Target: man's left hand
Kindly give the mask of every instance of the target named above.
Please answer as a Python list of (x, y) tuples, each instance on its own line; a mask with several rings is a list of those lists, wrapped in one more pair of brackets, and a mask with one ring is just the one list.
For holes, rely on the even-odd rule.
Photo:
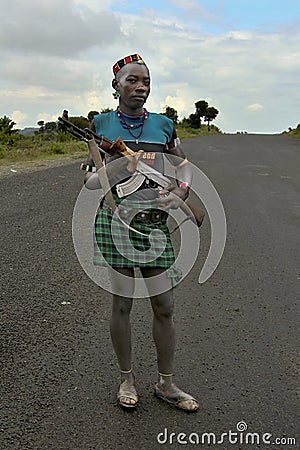
[(165, 190), (163, 189), (159, 191), (158, 202), (158, 207), (165, 210), (172, 209), (177, 209), (182, 203), (182, 201), (185, 201), (188, 196), (188, 191), (184, 189), (178, 187), (174, 187), (169, 190)]

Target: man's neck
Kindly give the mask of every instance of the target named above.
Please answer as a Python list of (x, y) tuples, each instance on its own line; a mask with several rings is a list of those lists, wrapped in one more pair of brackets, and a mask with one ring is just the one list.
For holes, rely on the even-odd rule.
[(136, 117), (143, 115), (144, 111), (144, 109), (143, 107), (135, 108), (130, 108), (124, 105), (120, 104), (119, 107), (122, 113), (123, 113), (129, 116)]

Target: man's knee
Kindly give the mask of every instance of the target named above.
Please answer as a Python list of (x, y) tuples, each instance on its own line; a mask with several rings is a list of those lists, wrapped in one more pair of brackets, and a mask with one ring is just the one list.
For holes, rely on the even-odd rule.
[(157, 296), (152, 298), (152, 306), (155, 317), (160, 320), (169, 319), (171, 319), (173, 315), (174, 308), (174, 304), (173, 299), (171, 296), (167, 295), (163, 295)]
[(132, 307), (132, 299), (130, 298), (125, 297), (121, 297), (117, 295), (113, 295), (113, 305), (112, 312), (114, 316), (115, 314), (124, 316), (129, 315)]

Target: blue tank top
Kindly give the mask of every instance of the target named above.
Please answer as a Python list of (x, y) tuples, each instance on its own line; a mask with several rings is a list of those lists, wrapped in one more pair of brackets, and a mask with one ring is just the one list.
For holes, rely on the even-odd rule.
[[(174, 147), (174, 138), (176, 138), (176, 134), (172, 120), (161, 114), (154, 113), (150, 112), (144, 123), (143, 129), (137, 144), (135, 138), (130, 133), (128, 129), (122, 126), (116, 111), (112, 112), (99, 114), (94, 116), (94, 122), (96, 133), (104, 136), (113, 141), (121, 137), (128, 147), (134, 151), (143, 150), (141, 160), (145, 163), (151, 166), (161, 173), (164, 173), (163, 154), (168, 148)], [(112, 191), (115, 192), (115, 185), (119, 182), (123, 183), (133, 175), (125, 169), (119, 173), (110, 180), (112, 187)], [(145, 187), (143, 186), (131, 196), (136, 200), (145, 200), (151, 198), (156, 198), (157, 192), (145, 192)], [(139, 123), (141, 119), (137, 117), (126, 116), (126, 122), (133, 125)], [(132, 134), (137, 137), (142, 129), (133, 127)], [(106, 158), (108, 163), (109, 158)]]

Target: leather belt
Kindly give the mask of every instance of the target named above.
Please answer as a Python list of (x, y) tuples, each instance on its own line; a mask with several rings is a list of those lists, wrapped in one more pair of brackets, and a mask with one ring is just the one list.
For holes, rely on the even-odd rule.
[[(161, 223), (166, 224), (168, 217), (168, 212), (158, 209), (149, 209), (143, 210), (132, 208), (127, 208), (122, 206), (118, 208), (118, 213), (121, 219), (129, 222), (130, 223)], [(112, 213), (110, 206), (104, 203), (100, 209), (106, 210)]]

